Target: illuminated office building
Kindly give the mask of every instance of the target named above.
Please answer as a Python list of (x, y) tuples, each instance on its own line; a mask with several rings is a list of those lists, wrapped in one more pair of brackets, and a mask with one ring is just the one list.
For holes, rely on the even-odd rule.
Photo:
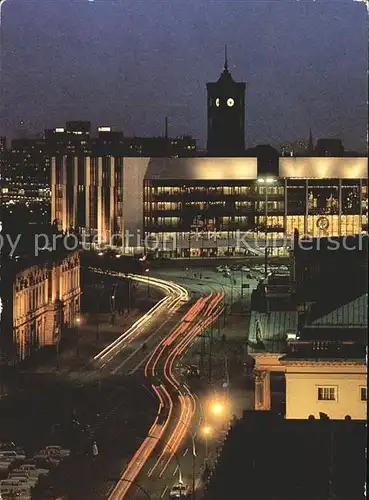
[[(279, 159), (279, 176), (269, 177), (259, 172), (257, 158), (219, 158), (205, 157), (183, 158), (139, 158), (115, 157), (67, 158), (52, 159), (52, 220), (57, 219), (63, 229), (76, 228), (81, 232), (97, 235), (98, 244), (108, 243), (115, 234), (114, 244), (129, 247), (153, 248), (160, 254), (174, 256), (201, 256), (245, 254), (245, 248), (237, 243), (241, 235), (263, 247), (266, 231), (271, 254), (282, 254), (290, 244), (293, 232), (296, 228), (300, 235), (310, 235), (315, 237), (359, 234), (368, 230), (367, 209), (367, 158), (345, 158), (283, 157)], [(127, 230), (136, 236), (127, 243), (123, 241)]]
[(245, 254), (245, 246), (237, 244), (240, 240), (240, 233), (249, 240), (256, 239), (260, 248), (267, 232), (271, 254), (282, 254), (291, 243), (291, 236), (296, 228), (301, 235), (316, 237), (359, 234), (368, 230), (367, 199), (367, 160), (363, 158), (283, 158), (279, 159), (279, 176), (270, 179), (270, 184), (261, 182), (256, 165), (256, 158), (230, 158), (204, 159), (200, 158), (178, 163), (175, 167), (167, 160), (151, 161), (145, 177), (144, 194), (144, 234), (164, 247), (170, 256), (205, 256)]
[(74, 229), (90, 238), (96, 237), (95, 242), (99, 244), (109, 242), (114, 235), (116, 245), (121, 245), (123, 240), (123, 157), (106, 156), (102, 157), (66, 156), (52, 157), (51, 164), (51, 189), (52, 193), (51, 222), (57, 221), (60, 227), (64, 230)]

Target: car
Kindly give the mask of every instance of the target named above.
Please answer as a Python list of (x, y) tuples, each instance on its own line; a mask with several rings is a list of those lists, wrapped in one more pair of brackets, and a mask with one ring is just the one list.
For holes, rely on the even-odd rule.
[(44, 468), (40, 468), (38, 467), (34, 464), (23, 464), (18, 468), (13, 471), (14, 472), (21, 472), (26, 473), (31, 476), (44, 476), (48, 474), (49, 474), (49, 470)]
[(47, 451), (46, 449), (42, 449), (37, 453), (33, 456), (33, 460), (37, 461), (38, 462), (47, 462), (52, 465), (58, 465), (58, 464), (64, 457), (54, 451)]
[(3, 493), (10, 493), (15, 490), (16, 491), (22, 490), (27, 491), (29, 492), (31, 488), (30, 484), (26, 481), (26, 483), (23, 481), (17, 478), (8, 478), (10, 479), (5, 479), (0, 481), (0, 491)]
[(250, 268), (246, 266), (242, 266), (241, 269), (241, 271), (246, 272), (250, 272), (251, 270)]
[(25, 476), (8, 476), (8, 478), (1, 481), (0, 482), (1, 485), (16, 485), (16, 487), (23, 487), (30, 490), (34, 485), (34, 482), (27, 477)]
[(224, 266), (220, 265), (216, 267), (216, 271), (219, 272), (224, 272)]
[(240, 265), (238, 264), (233, 264), (235, 265), (231, 265), (230, 269), (233, 271), (236, 271), (240, 269)]
[(14, 460), (24, 460), (26, 457), (25, 452), (22, 450), (17, 451), (15, 450), (4, 451), (0, 450), (0, 461), (2, 457), (3, 458), (7, 458), (8, 457), (13, 459)]
[(10, 467), (13, 464), (14, 460), (10, 458), (3, 458), (5, 459), (0, 459), (0, 471), (7, 471)]
[(9, 451), (9, 450), (13, 450), (17, 447), (16, 446), (14, 442), (9, 442), (4, 441), (0, 442), (0, 450)]
[(61, 446), (57, 445), (50, 445), (45, 447), (46, 452), (51, 454), (54, 455), (60, 455), (61, 457), (65, 457), (70, 456), (71, 453), (69, 449), (63, 449)]
[(34, 487), (38, 482), (38, 477), (36, 476), (31, 476), (26, 474), (28, 473), (24, 472), (15, 472), (13, 471), (8, 474), (8, 478), (11, 479), (18, 479), (24, 482), (25, 483), (29, 483), (30, 487)]
[(169, 495), (171, 500), (172, 499), (178, 499), (176, 498), (184, 499), (189, 498), (189, 494), (190, 492), (189, 487), (187, 484), (181, 483), (176, 483), (172, 488)]

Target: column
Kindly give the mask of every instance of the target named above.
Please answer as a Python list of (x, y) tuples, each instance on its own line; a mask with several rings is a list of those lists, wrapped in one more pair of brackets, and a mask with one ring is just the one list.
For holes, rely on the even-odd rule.
[(270, 410), (271, 408), (270, 380), (270, 371), (261, 371), (257, 370), (254, 372), (255, 382), (255, 410)]

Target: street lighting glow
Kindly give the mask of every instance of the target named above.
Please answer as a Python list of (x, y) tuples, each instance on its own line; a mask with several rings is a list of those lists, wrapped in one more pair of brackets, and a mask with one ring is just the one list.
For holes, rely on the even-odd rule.
[(218, 415), (222, 414), (224, 410), (224, 406), (220, 403), (218, 402), (214, 402), (211, 407), (211, 411), (214, 415)]
[(202, 432), (204, 436), (207, 436), (211, 435), (212, 431), (212, 428), (209, 426), (205, 426), (202, 428)]

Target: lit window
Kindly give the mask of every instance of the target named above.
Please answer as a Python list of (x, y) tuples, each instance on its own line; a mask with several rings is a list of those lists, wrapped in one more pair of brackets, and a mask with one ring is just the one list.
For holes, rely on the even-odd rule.
[(361, 387), (360, 389), (361, 401), (367, 401), (367, 387)]
[(335, 401), (336, 399), (336, 388), (334, 387), (318, 387), (318, 400), (325, 401), (323, 400), (330, 401)]

